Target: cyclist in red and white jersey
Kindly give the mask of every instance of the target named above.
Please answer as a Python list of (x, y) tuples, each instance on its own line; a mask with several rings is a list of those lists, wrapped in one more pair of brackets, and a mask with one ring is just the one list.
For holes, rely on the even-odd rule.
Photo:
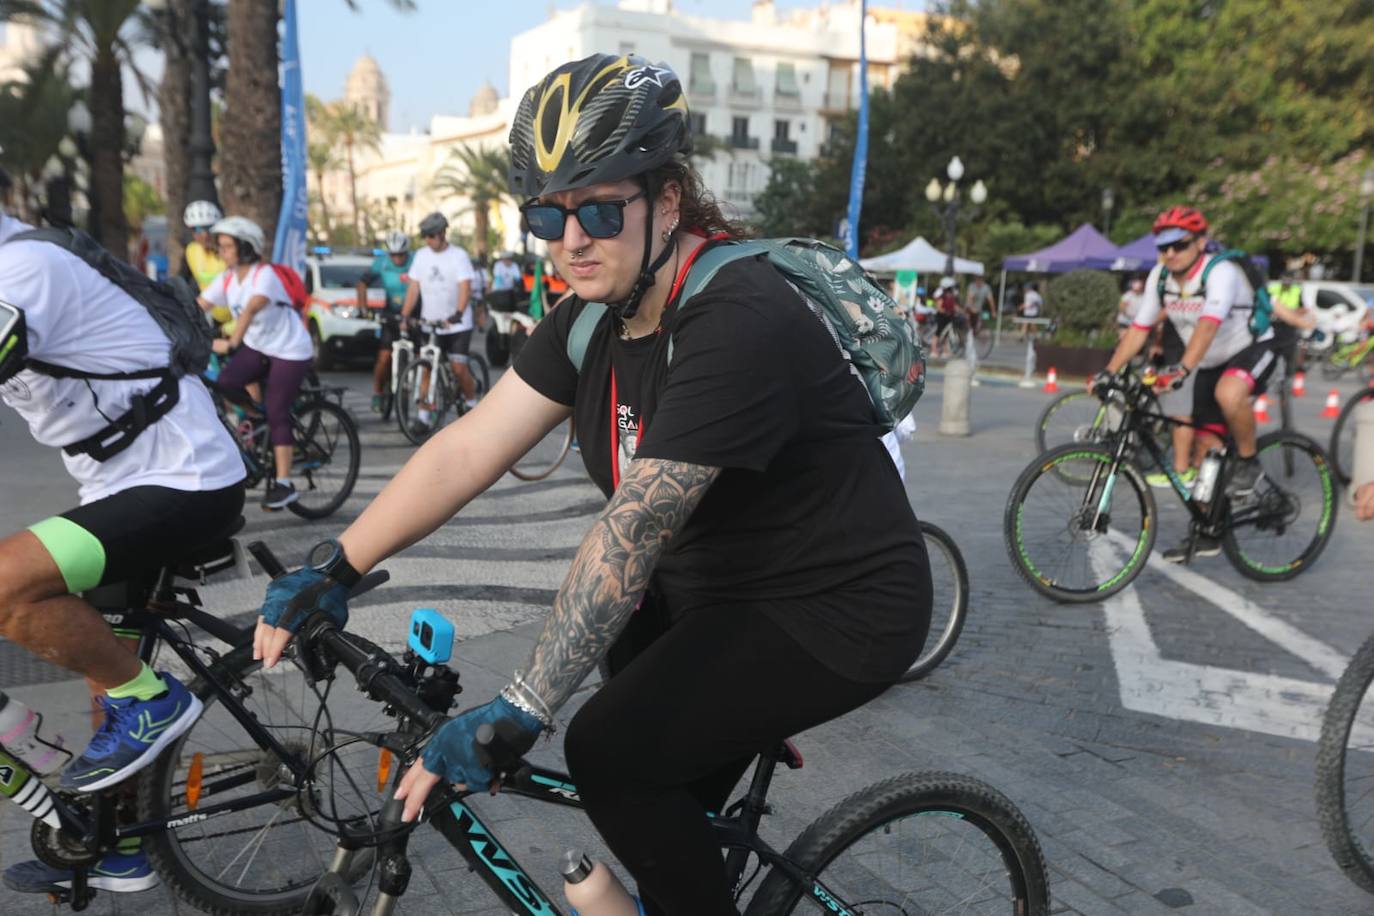
[[(1201, 431), (1194, 446), (1194, 465), (1204, 450), (1217, 445), (1229, 427), (1239, 457), (1226, 488), (1227, 495), (1239, 500), (1251, 496), (1263, 475), (1257, 459), (1255, 420), (1250, 400), (1262, 392), (1277, 363), (1272, 344), (1272, 328), (1256, 336), (1249, 327), (1256, 295), (1242, 268), (1232, 260), (1219, 261), (1208, 269), (1216, 255), (1207, 251), (1209, 226), (1203, 215), (1192, 207), (1172, 207), (1160, 214), (1153, 227), (1160, 259), (1147, 278), (1141, 305), (1105, 370), (1114, 374), (1142, 349), (1162, 309), (1185, 343), (1185, 350), (1179, 362), (1161, 371), (1159, 387), (1179, 389), (1194, 372), (1193, 421)], [(1193, 554), (1207, 556), (1219, 554), (1219, 541), (1200, 537)], [(1165, 551), (1165, 559), (1180, 563), (1189, 555), (1183, 551)], [(1163, 297), (1159, 278), (1164, 270)]]

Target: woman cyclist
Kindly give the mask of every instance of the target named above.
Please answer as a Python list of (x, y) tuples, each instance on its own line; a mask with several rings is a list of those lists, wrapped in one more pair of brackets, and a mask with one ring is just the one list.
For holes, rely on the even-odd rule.
[[(435, 733), (397, 792), (411, 820), (439, 780), (485, 789), (494, 778), (473, 747), (476, 728), (490, 721), (518, 753), (529, 750), (586, 675), (604, 660), (613, 676), (579, 709), (567, 729), (566, 758), (593, 823), (635, 879), (649, 914), (737, 914), (708, 822), (755, 754), (779, 740), (850, 711), (882, 693), (918, 655), (928, 626), (930, 583), (919, 528), (872, 417), (871, 403), (826, 328), (776, 270), (760, 259), (733, 261), (679, 311), (676, 291), (702, 248), (738, 237), (690, 166), (687, 103), (677, 74), (639, 58), (598, 55), (561, 66), (524, 94), (512, 128), (512, 191), (574, 293), (538, 325), (514, 366), (475, 409), (428, 441), (339, 540), (315, 548), (310, 565), (270, 585), (254, 650), (273, 666), (298, 623), (318, 607), (344, 621), (346, 588), (356, 576), (445, 523), (571, 413), (581, 434), (583, 463), (609, 500), (573, 560), (527, 666), (494, 700), (452, 719)], [(592, 331), (580, 368), (569, 357), (569, 335), (590, 301), (609, 304)]]
[(264, 237), (260, 226), (245, 217), (230, 216), (210, 229), (227, 270), (202, 291), (198, 301), (205, 310), (228, 306), (236, 323), (231, 338), (214, 341), (215, 353), (231, 355), (216, 380), (221, 389), (237, 391), (254, 382), (266, 381), (265, 401), (270, 440), (274, 448), (276, 476), (267, 489), (262, 502), (263, 509), (280, 510), (299, 498), (290, 477), (293, 453), (290, 411), (313, 358), (310, 336), (271, 265), (263, 261)]

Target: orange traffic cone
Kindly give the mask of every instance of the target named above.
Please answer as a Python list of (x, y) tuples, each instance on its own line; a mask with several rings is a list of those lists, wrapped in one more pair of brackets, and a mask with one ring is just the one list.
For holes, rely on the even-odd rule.
[(1057, 383), (1057, 373), (1055, 367), (1050, 367), (1046, 379), (1043, 389), (1043, 393), (1057, 393), (1059, 390)]
[(1291, 388), (1292, 397), (1305, 397), (1305, 373), (1301, 371), (1297, 371), (1294, 376)]
[(1254, 413), (1256, 422), (1260, 424), (1266, 424), (1271, 422), (1268, 410), (1268, 404), (1267, 397), (1262, 393), (1256, 400), (1254, 406)]
[(1340, 413), (1340, 403), (1339, 390), (1333, 387), (1329, 392), (1325, 402), (1322, 417), (1336, 419)]

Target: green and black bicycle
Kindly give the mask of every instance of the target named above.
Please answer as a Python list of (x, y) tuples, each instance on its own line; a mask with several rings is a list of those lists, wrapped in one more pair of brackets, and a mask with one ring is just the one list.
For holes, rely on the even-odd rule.
[(1154, 430), (1182, 422), (1162, 415), (1152, 389), (1152, 379), (1129, 370), (1112, 383), (1099, 386), (1095, 393), (1121, 415), (1110, 434), (1094, 442), (1072, 443), (1047, 450), (1022, 472), (1011, 490), (1004, 519), (1004, 534), (1014, 567), (1036, 591), (1061, 602), (1097, 601), (1124, 589), (1143, 570), (1158, 531), (1158, 509), (1140, 467), (1148, 460), (1163, 468), (1188, 515), (1192, 544), (1200, 537), (1218, 538), (1228, 559), (1244, 576), (1261, 581), (1289, 580), (1309, 567), (1327, 545), (1336, 521), (1338, 484), (1328, 454), (1312, 439), (1287, 429), (1259, 437), (1258, 454), (1264, 474), (1254, 494), (1239, 502), (1221, 495), (1235, 461), (1234, 442), (1225, 443), (1214, 487), (1215, 495), (1194, 492), (1172, 471)]

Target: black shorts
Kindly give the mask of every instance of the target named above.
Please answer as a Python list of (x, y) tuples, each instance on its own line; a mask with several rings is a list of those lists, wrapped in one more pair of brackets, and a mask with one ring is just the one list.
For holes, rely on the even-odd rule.
[(467, 364), (473, 333), (470, 329), (452, 334), (436, 334), (434, 339), (442, 354), (446, 355), (451, 362)]
[(39, 538), (61, 571), (70, 592), (77, 593), (103, 585), (139, 579), (224, 539), (237, 523), (245, 500), (242, 483), (214, 491), (185, 491), (155, 486), (136, 486), (37, 523), (29, 529)]
[(1232, 376), (1241, 378), (1249, 384), (1252, 396), (1263, 394), (1279, 360), (1273, 349), (1272, 340), (1253, 343), (1221, 365), (1196, 371), (1193, 401), (1193, 423), (1223, 437), (1228, 429), (1224, 416), (1215, 396), (1216, 385), (1223, 377)]
[(422, 344), (419, 333), (413, 328), (404, 332), (404, 337), (401, 329), (402, 321), (399, 314), (387, 312), (380, 319), (380, 349), (389, 349), (393, 343), (400, 339), (408, 339), (417, 347)]

